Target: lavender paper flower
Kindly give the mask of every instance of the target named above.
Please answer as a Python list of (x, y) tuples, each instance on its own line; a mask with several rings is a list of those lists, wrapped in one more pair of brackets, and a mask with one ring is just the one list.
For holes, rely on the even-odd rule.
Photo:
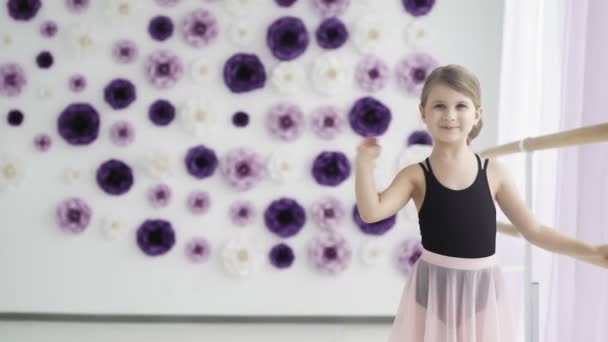
[(65, 4), (67, 9), (72, 13), (79, 14), (84, 12), (89, 8), (90, 4), (90, 0), (65, 0)]
[(14, 97), (20, 95), (23, 89), (27, 83), (25, 72), (19, 64), (15, 63), (5, 63), (0, 65), (0, 96)]
[(388, 66), (379, 58), (373, 55), (368, 55), (363, 57), (356, 66), (355, 77), (356, 82), (363, 91), (374, 92), (381, 90), (387, 85), (389, 70)]
[(69, 89), (73, 92), (79, 92), (83, 91), (86, 87), (87, 81), (86, 83), (86, 79), (83, 75), (78, 74), (72, 75), (68, 81)]
[(223, 73), (224, 81), (228, 88), (234, 93), (240, 93), (247, 92), (264, 87), (267, 78), (264, 66), (258, 57), (253, 54), (239, 53), (231, 56), (225, 63)]
[(418, 260), (422, 254), (423, 250), (423, 246), (419, 240), (412, 239), (408, 239), (399, 244), (397, 252), (397, 266), (403, 273), (408, 274), (413, 268), (415, 264)]
[(413, 16), (417, 17), (427, 15), (432, 9), (435, 3), (435, 0), (402, 0), (402, 3), (406, 11)]
[(148, 32), (153, 39), (159, 41), (164, 41), (171, 37), (173, 33), (174, 29), (174, 25), (170, 17), (162, 15), (154, 16), (150, 21), (148, 25)]
[(304, 115), (298, 106), (290, 103), (278, 103), (271, 107), (268, 113), (267, 120), (267, 126), (272, 136), (284, 141), (293, 141), (299, 137), (300, 137), (304, 130)]
[(322, 139), (330, 140), (332, 139), (342, 132), (345, 121), (338, 109), (332, 106), (323, 106), (314, 110), (311, 116), (311, 127), (313, 132)]
[(40, 25), (39, 31), (42, 36), (46, 38), (51, 38), (55, 36), (58, 30), (58, 26), (56, 22), (51, 20), (43, 21)]
[(184, 160), (188, 173), (198, 179), (202, 179), (210, 177), (213, 175), (218, 165), (218, 159), (214, 151), (204, 145), (197, 145), (189, 149)]
[(297, 17), (289, 16), (284, 16), (274, 21), (269, 27), (267, 31), (267, 44), (272, 54), (278, 59), (284, 61), (292, 60), (303, 54), (308, 46), (309, 42), (309, 34), (303, 21)]
[(423, 130), (419, 130), (412, 132), (407, 139), (407, 146), (416, 145), (433, 145), (433, 141), (432, 138), (428, 132)]
[(175, 233), (171, 223), (168, 221), (160, 219), (148, 219), (141, 224), (137, 230), (136, 234), (137, 244), (144, 253), (149, 256), (159, 256), (165, 254), (174, 246), (176, 238), (175, 237)]
[(344, 209), (342, 203), (336, 198), (332, 196), (327, 196), (313, 202), (311, 206), (312, 219), (314, 223), (322, 229), (336, 229), (341, 222), (344, 216)]
[(254, 151), (246, 148), (236, 148), (229, 151), (222, 160), (221, 167), (222, 175), (230, 186), (239, 191), (246, 191), (252, 188), (256, 185), (266, 176), (267, 172), (265, 164), (260, 155)]
[(28, 21), (35, 17), (40, 9), (42, 5), (40, 0), (8, 0), (6, 4), (8, 11), (9, 15), (15, 20), (22, 21)]
[(279, 269), (283, 269), (288, 268), (293, 264), (295, 257), (293, 250), (291, 247), (284, 243), (279, 243), (271, 248), (269, 254), (269, 258), (272, 265)]
[(306, 222), (306, 213), (303, 207), (294, 199), (283, 197), (271, 202), (264, 213), (264, 219), (266, 227), (273, 233), (282, 238), (287, 238), (296, 235), (302, 228)]
[(170, 124), (174, 119), (176, 115), (176, 110), (173, 104), (167, 100), (163, 99), (159, 99), (150, 105), (148, 112), (149, 119), (157, 126), (165, 126)]
[(349, 34), (345, 24), (339, 19), (335, 17), (331, 17), (323, 20), (319, 26), (316, 31), (316, 38), (319, 46), (325, 49), (335, 49), (339, 48), (344, 45), (348, 38)]
[(58, 131), (65, 141), (73, 145), (86, 145), (92, 143), (98, 137), (100, 121), (98, 112), (89, 103), (73, 103), (64, 109), (60, 115), (57, 122)]
[(46, 151), (51, 147), (52, 143), (51, 137), (47, 134), (46, 133), (42, 133), (37, 135), (34, 137), (34, 145), (37, 150), (41, 152), (45, 152)]
[(186, 245), (185, 249), (187, 258), (194, 263), (201, 263), (206, 261), (209, 259), (211, 252), (211, 247), (210, 243), (207, 239), (200, 237), (195, 237), (190, 240)]
[(135, 129), (133, 125), (127, 121), (118, 121), (111, 126), (110, 131), (110, 138), (113, 144), (117, 146), (124, 147), (130, 145), (134, 141), (135, 135)]
[(193, 191), (188, 195), (187, 202), (187, 206), (189, 210), (192, 214), (199, 215), (205, 214), (209, 210), (211, 202), (210, 196), (208, 192), (202, 191)]
[(438, 62), (431, 56), (423, 53), (413, 53), (399, 61), (396, 67), (396, 75), (398, 86), (411, 96), (419, 96), (421, 92), (427, 77), (438, 66)]
[(92, 211), (89, 205), (83, 200), (77, 197), (71, 197), (60, 202), (56, 209), (56, 222), (63, 231), (75, 234), (83, 232), (87, 228), (91, 221)]
[(132, 168), (122, 161), (115, 159), (109, 159), (100, 165), (96, 173), (96, 179), (99, 186), (103, 191), (110, 195), (120, 195), (124, 194), (130, 190), (134, 182), (134, 178)]
[(257, 215), (257, 213), (253, 202), (244, 200), (240, 200), (235, 202), (230, 206), (229, 211), (229, 215), (232, 223), (238, 226), (245, 226), (251, 224)]
[(116, 110), (123, 109), (129, 106), (132, 102), (136, 100), (136, 89), (133, 83), (126, 79), (118, 78), (111, 81), (104, 89), (104, 99), (112, 108)]
[(346, 11), (350, 4), (350, 0), (312, 0), (313, 5), (319, 14), (324, 17), (332, 17), (342, 15)]
[(203, 9), (194, 10), (183, 18), (181, 25), (182, 34), (187, 44), (194, 47), (198, 48), (206, 46), (213, 42), (217, 38), (219, 30), (217, 20), (211, 12)]
[(356, 205), (354, 205), (352, 215), (354, 221), (363, 233), (370, 235), (383, 235), (388, 231), (395, 225), (396, 221), (396, 214), (377, 222), (369, 223), (365, 223), (361, 218), (359, 214), (358, 209)]
[(351, 170), (351, 165), (349, 160), (342, 152), (334, 151), (323, 151), (314, 160), (312, 168), (312, 175), (318, 184), (328, 186), (338, 186), (350, 176)]
[(113, 58), (117, 63), (124, 64), (129, 64), (135, 61), (139, 54), (136, 44), (132, 40), (123, 39), (114, 43), (112, 50), (112, 54)]
[(317, 271), (324, 274), (335, 275), (341, 273), (348, 267), (352, 259), (352, 251), (350, 245), (346, 239), (336, 232), (330, 231), (323, 231), (311, 240), (308, 247), (308, 255), (311, 262)]
[(350, 111), (348, 116), (351, 127), (354, 131), (362, 136), (379, 136), (385, 133), (389, 127), (392, 117), (390, 109), (378, 100), (372, 97), (363, 97), (356, 101)]
[(178, 56), (167, 50), (159, 50), (148, 56), (145, 62), (144, 66), (146, 77), (151, 84), (157, 88), (162, 89), (167, 89), (172, 87), (183, 77), (183, 65)]
[(163, 208), (168, 206), (172, 198), (172, 193), (171, 189), (168, 185), (164, 184), (157, 184), (148, 189), (147, 196), (148, 201), (151, 206), (156, 209)]

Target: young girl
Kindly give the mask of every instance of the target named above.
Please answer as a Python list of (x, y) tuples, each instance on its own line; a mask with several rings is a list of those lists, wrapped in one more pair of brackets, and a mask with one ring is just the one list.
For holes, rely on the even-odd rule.
[(367, 137), (358, 147), (356, 162), (356, 194), (358, 210), (364, 222), (376, 222), (394, 214), (413, 199), (418, 212), (423, 251), (411, 273), (405, 286), (390, 334), (389, 342), (435, 342), (515, 341), (512, 307), (495, 254), (496, 226), (495, 201), (507, 217), (528, 241), (550, 251), (585, 258), (608, 258), (608, 247), (588, 244), (568, 237), (540, 225), (520, 197), (513, 180), (504, 166), (497, 160), (483, 159), (471, 150), (469, 142), (478, 135), (482, 125), (482, 113), (479, 82), (476, 77), (462, 66), (448, 65), (436, 69), (429, 75), (423, 88), (419, 107), (422, 118), (433, 140), (433, 149), (429, 157), (421, 163), (409, 165), (400, 171), (390, 185), (382, 193), (377, 193), (372, 172), (374, 160), (380, 153), (380, 147), (374, 137)]

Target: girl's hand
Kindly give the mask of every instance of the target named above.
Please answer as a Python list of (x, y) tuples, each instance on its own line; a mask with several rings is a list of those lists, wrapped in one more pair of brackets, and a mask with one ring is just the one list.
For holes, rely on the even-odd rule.
[(381, 150), (381, 146), (377, 142), (377, 137), (367, 137), (357, 146), (357, 159), (372, 160), (376, 159), (380, 154)]
[(598, 245), (596, 246), (599, 256), (603, 258), (608, 261), (608, 244), (603, 244), (605, 245)]
[(608, 243), (603, 245), (595, 245), (596, 253), (578, 258), (579, 259), (596, 265), (608, 269)]

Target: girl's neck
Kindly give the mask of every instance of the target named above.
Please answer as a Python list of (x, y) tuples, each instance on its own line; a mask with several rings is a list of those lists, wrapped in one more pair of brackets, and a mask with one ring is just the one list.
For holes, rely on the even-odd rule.
[(450, 162), (466, 160), (473, 156), (474, 156), (474, 152), (470, 149), (469, 145), (463, 144), (445, 144), (438, 142), (434, 146), (432, 151), (430, 157), (433, 160), (444, 162)]

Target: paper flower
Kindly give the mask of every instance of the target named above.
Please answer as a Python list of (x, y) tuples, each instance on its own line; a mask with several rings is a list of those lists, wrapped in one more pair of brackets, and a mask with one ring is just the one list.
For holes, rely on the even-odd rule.
[(35, 90), (37, 98), (42, 99), (46, 99), (52, 96), (53, 94), (53, 88), (50, 86), (46, 84), (42, 84), (38, 86), (37, 86)]
[(51, 38), (55, 36), (58, 30), (58, 26), (56, 22), (51, 20), (46, 20), (48, 21), (45, 21), (40, 24), (39, 31), (42, 36), (46, 38)]
[(124, 64), (129, 64), (135, 61), (139, 54), (136, 44), (132, 40), (123, 39), (115, 42), (112, 49), (112, 54), (113, 58), (117, 63)]
[(292, 152), (288, 152), (283, 150), (275, 150), (268, 161), (268, 169), (270, 177), (275, 181), (279, 183), (286, 183), (294, 181), (300, 178), (301, 174), (301, 162), (299, 156), (298, 156)]
[(283, 141), (293, 141), (300, 137), (304, 130), (304, 115), (298, 106), (294, 104), (282, 102), (283, 103), (278, 103), (272, 106), (268, 112), (267, 117), (267, 126), (272, 136)]
[(297, 17), (289, 16), (284, 16), (272, 22), (267, 31), (267, 44), (273, 56), (282, 61), (287, 61), (295, 59), (304, 53), (308, 46), (309, 42), (309, 34), (303, 21)]
[(212, 176), (218, 166), (218, 160), (215, 151), (201, 144), (191, 147), (187, 152), (184, 162), (187, 170), (189, 174), (198, 179), (204, 179)]
[(244, 236), (237, 236), (227, 241), (223, 247), (221, 252), (222, 264), (225, 271), (232, 276), (241, 277), (247, 277), (252, 275), (258, 271), (262, 264), (263, 260), (260, 246), (257, 242)]
[(63, 137), (65, 141), (72, 145), (87, 145), (93, 142), (97, 139), (99, 131), (100, 121), (99, 115), (96, 109), (91, 105), (87, 103), (72, 103), (65, 108), (61, 113), (57, 121), (57, 126), (59, 134)]
[(345, 120), (337, 108), (333, 106), (321, 106), (314, 110), (311, 115), (311, 130), (319, 137), (326, 140), (331, 140), (341, 133), (345, 124)]
[(7, 123), (12, 126), (19, 126), (23, 123), (24, 117), (24, 115), (22, 111), (15, 109), (8, 111), (7, 118)]
[(423, 250), (422, 244), (419, 240), (415, 239), (408, 239), (399, 244), (397, 251), (397, 266), (403, 273), (408, 274), (412, 269), (415, 264), (422, 254)]
[(293, 5), (297, 0), (275, 0), (275, 2), (278, 6), (285, 7), (289, 7)]
[(49, 51), (41, 51), (36, 57), (36, 62), (39, 68), (46, 69), (50, 68), (53, 65), (54, 59), (52, 55)]
[(356, 22), (353, 35), (353, 42), (356, 48), (362, 53), (367, 54), (375, 52), (383, 41), (385, 40), (386, 32), (381, 20), (375, 15), (366, 15)]
[(145, 154), (142, 160), (143, 167), (147, 174), (152, 178), (158, 180), (164, 180), (168, 178), (173, 175), (173, 161), (169, 153), (159, 149), (155, 149)]
[(159, 256), (165, 254), (174, 246), (176, 238), (175, 237), (175, 232), (171, 223), (168, 221), (161, 219), (147, 219), (138, 227), (136, 234), (137, 243), (142, 252), (149, 256)]
[(293, 250), (290, 246), (284, 243), (279, 243), (272, 247), (269, 253), (269, 260), (273, 266), (279, 269), (284, 269), (288, 268), (294, 263), (295, 257)]
[(201, 263), (206, 261), (209, 259), (211, 252), (211, 245), (209, 241), (205, 238), (201, 237), (196, 237), (189, 240), (185, 247), (185, 252), (187, 257), (191, 262), (196, 263)]
[(173, 22), (170, 17), (163, 15), (157, 15), (150, 20), (148, 24), (148, 32), (153, 39), (159, 41), (164, 41), (171, 37), (174, 30), (174, 26)]
[(324, 274), (332, 275), (336, 275), (346, 270), (352, 259), (352, 253), (350, 245), (346, 239), (339, 234), (333, 231), (321, 231), (309, 242), (308, 251), (308, 256), (312, 264), (317, 271)]
[(205, 214), (210, 209), (211, 201), (209, 193), (205, 191), (191, 191), (187, 198), (187, 206), (190, 212), (195, 215), (200, 215)]
[(405, 40), (407, 44), (413, 48), (418, 48), (424, 45), (429, 39), (429, 30), (427, 26), (423, 21), (419, 20), (413, 20), (406, 26), (405, 31)]
[(75, 74), (70, 77), (68, 81), (69, 89), (73, 92), (77, 93), (83, 91), (86, 87), (86, 79), (83, 75), (77, 74)]
[(373, 55), (365, 55), (356, 66), (355, 77), (356, 83), (362, 90), (370, 92), (375, 92), (383, 89), (387, 85), (389, 70), (388, 66), (379, 58)]
[(77, 59), (81, 60), (91, 56), (96, 52), (97, 46), (97, 39), (89, 25), (85, 24), (75, 24), (68, 29), (66, 33), (66, 38), (68, 51), (70, 51), (71, 55)]
[(427, 15), (432, 9), (435, 3), (435, 0), (402, 0), (402, 3), (406, 11), (413, 16), (417, 17)]
[(251, 23), (240, 20), (233, 22), (229, 28), (228, 34), (231, 41), (238, 46), (245, 46), (249, 45), (252, 41), (254, 35), (251, 29)]
[(433, 145), (433, 141), (431, 136), (427, 131), (423, 130), (418, 130), (413, 132), (408, 136), (407, 141), (407, 146), (416, 145)]
[(333, 17), (342, 15), (348, 8), (350, 4), (350, 0), (330, 0), (332, 1), (324, 0), (312, 0), (313, 5), (315, 9), (321, 16), (326, 17)]
[(65, 4), (68, 11), (75, 14), (79, 14), (85, 12), (90, 6), (90, 0), (65, 0)]
[(232, 223), (238, 226), (245, 226), (251, 224), (256, 217), (257, 213), (254, 203), (250, 201), (244, 200), (238, 200), (231, 205), (229, 209), (229, 213), (230, 219)]
[(249, 124), (250, 120), (249, 116), (250, 115), (245, 112), (239, 111), (235, 113), (234, 113), (232, 117), (232, 123), (237, 127), (245, 127)]
[(365, 265), (370, 266), (374, 266), (378, 264), (384, 255), (384, 251), (382, 247), (377, 239), (370, 239), (361, 245), (360, 252), (360, 256), (361, 260)]
[(318, 43), (321, 48), (328, 49), (335, 49), (339, 48), (344, 45), (348, 38), (349, 34), (345, 24), (339, 19), (335, 17), (331, 17), (323, 20), (317, 29), (315, 33), (316, 38)]
[(166, 126), (170, 124), (174, 120), (176, 113), (176, 109), (170, 101), (163, 99), (158, 99), (149, 106), (148, 111), (148, 117), (152, 123), (158, 126)]
[(129, 191), (134, 182), (134, 178), (132, 168), (124, 162), (117, 159), (109, 159), (101, 164), (97, 169), (96, 178), (99, 187), (105, 192), (110, 195), (122, 195)]
[(218, 35), (218, 25), (217, 20), (212, 13), (204, 9), (195, 9), (183, 18), (181, 24), (181, 33), (186, 43), (191, 46), (197, 48), (205, 47), (215, 41)]
[(194, 60), (190, 65), (190, 76), (194, 82), (200, 85), (207, 85), (212, 73), (212, 69), (208, 62), (209, 58), (205, 56), (206, 57), (201, 57)]
[(271, 81), (279, 93), (287, 95), (299, 93), (301, 90), (306, 79), (305, 71), (299, 63), (291, 61), (293, 62), (281, 62), (276, 65), (272, 72), (272, 76)]
[(365, 223), (361, 218), (358, 211), (356, 203), (353, 208), (352, 215), (354, 221), (362, 232), (369, 235), (383, 235), (388, 231), (395, 225), (396, 221), (396, 214), (379, 221), (371, 223)]
[(144, 67), (145, 69), (145, 75), (148, 81), (154, 86), (159, 89), (167, 89), (172, 87), (183, 77), (183, 65), (178, 56), (167, 50), (159, 50), (149, 55), (146, 59)]
[(224, 66), (223, 73), (224, 81), (227, 87), (234, 93), (240, 93), (247, 92), (264, 87), (266, 80), (266, 74), (264, 66), (255, 54), (238, 53), (231, 56), (226, 62)]
[(7, 10), (11, 18), (18, 21), (28, 21), (32, 19), (36, 16), (42, 5), (42, 2), (39, 0), (8, 0), (6, 3)]
[(423, 53), (412, 53), (399, 61), (396, 67), (396, 76), (399, 87), (409, 95), (412, 96), (419, 96), (421, 92), (427, 77), (438, 66), (438, 62), (431, 56)]
[(315, 89), (326, 95), (333, 95), (340, 91), (344, 90), (348, 83), (349, 78), (347, 70), (344, 63), (338, 60), (337, 56), (333, 53), (327, 53), (317, 57), (314, 61), (312, 73), (312, 79)]
[(358, 99), (353, 105), (348, 115), (349, 122), (351, 127), (355, 132), (364, 137), (371, 136), (379, 136), (385, 133), (388, 129), (392, 120), (392, 115), (390, 109), (381, 102), (373, 97), (369, 96)]
[(24, 69), (20, 65), (16, 63), (5, 63), (0, 65), (0, 96), (15, 97), (20, 95), (23, 89), (27, 84), (27, 80)]
[(115, 240), (125, 229), (125, 223), (123, 218), (113, 214), (103, 217), (100, 224), (100, 229), (103, 237), (109, 240)]
[(306, 213), (303, 207), (294, 199), (285, 197), (282, 197), (271, 202), (264, 213), (264, 219), (266, 227), (274, 234), (282, 238), (287, 238), (296, 235), (302, 228), (306, 222)]
[(113, 109), (118, 110), (126, 108), (133, 102), (136, 100), (136, 89), (133, 83), (126, 79), (121, 78), (117, 78), (112, 80), (104, 89), (104, 99)]
[(35, 149), (41, 152), (45, 152), (46, 151), (51, 147), (52, 143), (51, 137), (47, 134), (46, 133), (36, 134), (33, 141)]
[(112, 23), (122, 24), (126, 24), (132, 22), (135, 14), (141, 11), (142, 2), (138, 0), (107, 0), (106, 3), (105, 13)]
[(351, 165), (349, 160), (342, 152), (334, 151), (325, 151), (318, 154), (318, 156), (314, 159), (312, 169), (312, 175), (316, 182), (321, 185), (330, 186), (334, 187), (339, 185), (349, 177), (351, 172)]
[(326, 196), (314, 201), (311, 206), (311, 214), (313, 222), (321, 229), (337, 229), (339, 224), (341, 224), (345, 214), (343, 205), (336, 197), (330, 196)]
[(15, 189), (19, 187), (23, 181), (25, 177), (26, 173), (26, 169), (25, 165), (21, 159), (19, 158), (8, 155), (0, 155), (0, 191), (7, 191), (11, 189)]
[(179, 114), (179, 118), (183, 128), (185, 130), (192, 135), (196, 137), (201, 137), (213, 131), (217, 124), (218, 116), (211, 101), (203, 97), (196, 98), (193, 98), (185, 102), (181, 108)]
[(148, 202), (150, 206), (156, 209), (167, 207), (171, 201), (172, 197), (172, 193), (171, 189), (167, 184), (161, 183), (162, 184), (157, 184), (149, 188), (147, 192), (147, 196)]
[(74, 185), (81, 181), (82, 179), (82, 173), (83, 173), (81, 169), (76, 167), (67, 167), (63, 172), (63, 181), (69, 185)]
[(82, 233), (90, 224), (92, 213), (90, 206), (83, 200), (77, 197), (69, 197), (59, 203), (56, 209), (56, 221), (60, 228), (65, 232), (75, 234)]
[(266, 167), (260, 155), (255, 151), (245, 148), (234, 148), (225, 155), (220, 165), (222, 174), (224, 178), (231, 187), (239, 191), (246, 191), (252, 188), (260, 182), (265, 177), (267, 172)]

